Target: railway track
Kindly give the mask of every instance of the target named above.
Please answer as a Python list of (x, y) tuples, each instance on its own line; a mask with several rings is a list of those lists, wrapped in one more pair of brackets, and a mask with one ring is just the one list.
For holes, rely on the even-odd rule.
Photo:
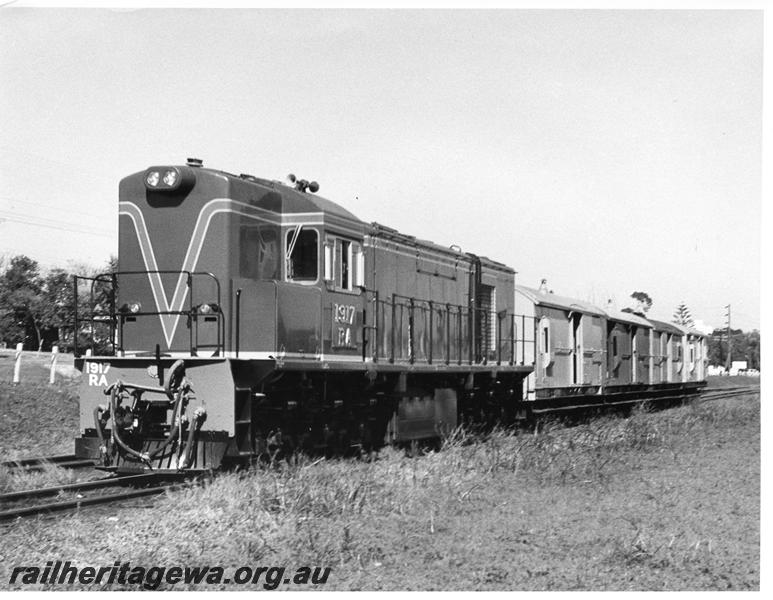
[[(139, 475), (113, 476), (100, 479), (42, 488), (18, 491), (0, 494), (0, 522), (6, 522), (21, 518), (126, 501), (138, 498), (156, 495), (184, 487), (185, 483), (178, 482), (169, 484), (167, 479), (160, 479), (155, 474), (137, 474)], [(1, 462), (0, 466), (10, 469), (41, 470), (51, 466), (63, 468), (81, 468), (94, 466), (94, 461), (78, 459), (73, 455), (58, 455), (54, 456), (23, 459)], [(709, 389), (705, 389), (694, 399), (701, 402), (760, 393), (760, 386), (748, 385)], [(49, 502), (38, 503), (40, 499), (72, 494), (76, 496)], [(132, 488), (110, 493), (103, 493), (106, 489), (130, 486)], [(85, 496), (84, 493), (95, 494)]]
[(0, 466), (10, 470), (40, 471), (50, 467), (55, 467), (73, 469), (93, 467), (95, 463), (91, 460), (78, 458), (74, 455), (58, 455), (54, 456), (29, 458), (1, 462)]
[[(6, 522), (19, 518), (115, 503), (159, 494), (184, 487), (184, 483), (167, 483), (168, 479), (160, 479), (154, 475), (143, 474), (117, 477), (110, 477), (102, 479), (35, 489), (12, 492), (0, 495), (0, 515), (0, 522)], [(28, 504), (39, 499), (69, 493), (78, 494), (73, 498), (67, 498), (51, 502)], [(84, 492), (96, 492), (122, 486), (140, 486), (144, 487), (135, 487), (113, 493), (98, 493), (84, 497)]]
[(700, 402), (746, 395), (751, 394), (759, 394), (761, 390), (760, 386), (749, 385), (751, 386), (737, 386), (720, 388), (706, 389), (700, 394), (698, 401)]

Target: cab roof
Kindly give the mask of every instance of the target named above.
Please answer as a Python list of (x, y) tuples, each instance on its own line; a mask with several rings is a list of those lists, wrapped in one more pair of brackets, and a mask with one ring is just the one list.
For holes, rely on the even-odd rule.
[(363, 223), (359, 218), (346, 209), (334, 202), (317, 194), (298, 190), (281, 182), (264, 179), (244, 174), (238, 176), (220, 171), (214, 171), (223, 175), (257, 185), (270, 188), (278, 192), (279, 197), (267, 202), (272, 205), (263, 207), (269, 210), (289, 214), (294, 214), (322, 212), (336, 215), (343, 218)]

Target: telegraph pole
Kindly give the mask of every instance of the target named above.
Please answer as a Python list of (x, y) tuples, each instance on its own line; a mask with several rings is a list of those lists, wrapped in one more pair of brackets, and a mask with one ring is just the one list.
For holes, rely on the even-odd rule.
[(732, 364), (732, 349), (731, 326), (731, 305), (729, 304), (725, 307), (727, 310), (727, 331), (728, 351), (726, 361), (726, 370), (729, 371)]

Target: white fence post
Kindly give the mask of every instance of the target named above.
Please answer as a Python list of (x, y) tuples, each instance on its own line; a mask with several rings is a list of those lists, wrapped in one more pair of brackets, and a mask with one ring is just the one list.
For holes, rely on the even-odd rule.
[(49, 381), (50, 385), (54, 385), (56, 378), (56, 365), (58, 357), (59, 349), (56, 345), (52, 347), (52, 351), (50, 369), (50, 377)]
[(13, 378), (13, 384), (20, 384), (20, 375), (21, 359), (23, 347), (23, 343), (18, 343), (16, 347), (15, 360)]

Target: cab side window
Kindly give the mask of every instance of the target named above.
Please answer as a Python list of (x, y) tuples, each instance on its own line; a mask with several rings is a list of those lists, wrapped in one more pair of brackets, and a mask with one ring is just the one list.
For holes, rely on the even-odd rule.
[(313, 282), (317, 280), (318, 268), (318, 235), (316, 230), (300, 226), (287, 232), (286, 241), (286, 251), (287, 281)]
[(336, 287), (347, 290), (352, 290), (352, 243), (346, 240), (338, 239), (335, 244), (335, 278)]
[(279, 265), (278, 252), (278, 232), (272, 227), (241, 226), (239, 234), (239, 275), (244, 278), (270, 280), (278, 278)]
[(361, 245), (357, 242), (337, 237), (327, 239), (325, 243), (325, 280), (333, 284), (334, 289), (352, 291), (363, 285), (364, 277), (364, 255)]

